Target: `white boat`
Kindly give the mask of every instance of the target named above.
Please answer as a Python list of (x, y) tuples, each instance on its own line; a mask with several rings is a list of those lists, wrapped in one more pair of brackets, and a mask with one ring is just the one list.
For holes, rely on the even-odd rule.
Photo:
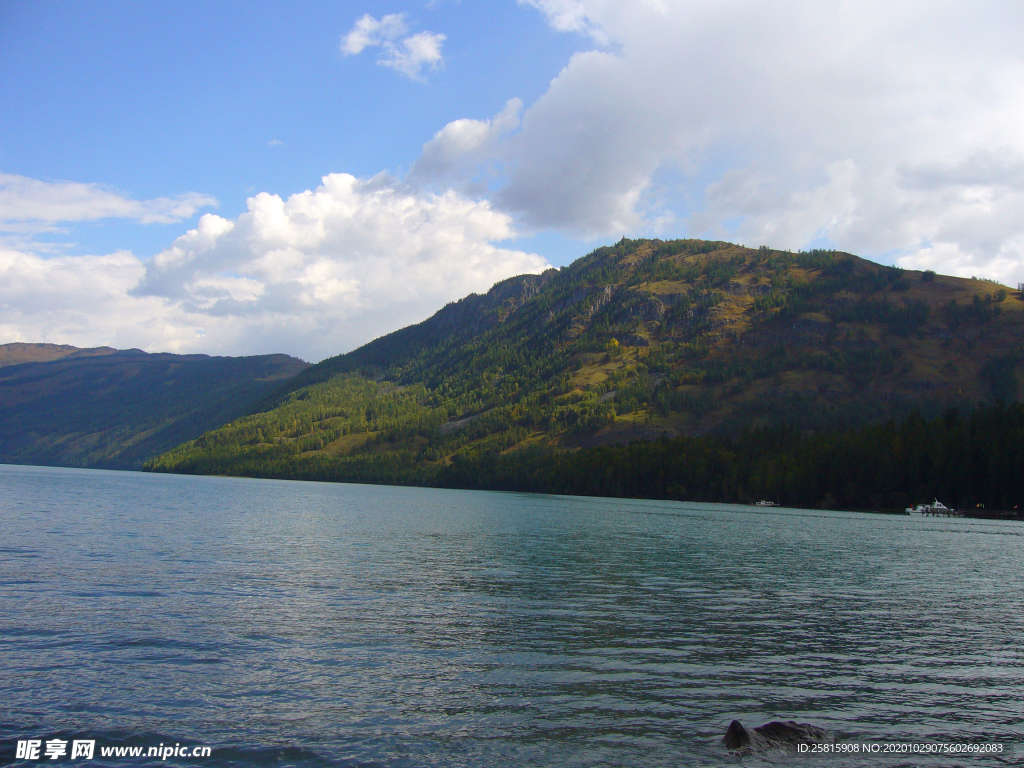
[(776, 502), (767, 500), (762, 500), (755, 502), (755, 506), (764, 507), (774, 507), (779, 505)]
[(957, 510), (947, 507), (936, 499), (931, 504), (920, 504), (914, 507), (909, 507), (905, 510), (907, 514), (915, 514), (929, 516), (938, 516), (953, 517), (958, 516)]

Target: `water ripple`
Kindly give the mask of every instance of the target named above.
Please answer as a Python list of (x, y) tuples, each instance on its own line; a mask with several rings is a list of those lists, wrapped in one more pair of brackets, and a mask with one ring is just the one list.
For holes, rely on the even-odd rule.
[[(281, 482), (0, 466), (5, 538), (0, 551), (0, 666), (6, 693), (0, 705), (0, 759), (13, 759), (13, 739), (84, 735), (108, 746), (184, 742), (214, 747), (209, 766), (466, 766), (719, 765), (737, 762), (719, 743), (729, 720), (799, 719), (831, 729), (846, 741), (1018, 741), (1024, 727), (1024, 603), (1020, 524), (994, 521), (930, 520), (817, 511)], [(872, 758), (871, 765), (948, 765), (948, 758)], [(860, 765), (856, 759), (828, 758), (807, 765)], [(972, 765), (1005, 765), (1005, 758), (970, 759)]]

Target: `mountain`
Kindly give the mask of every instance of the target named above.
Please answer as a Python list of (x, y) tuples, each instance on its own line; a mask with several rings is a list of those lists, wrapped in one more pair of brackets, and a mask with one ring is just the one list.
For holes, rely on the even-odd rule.
[(306, 369), (258, 406), (258, 412), (212, 431), (161, 456), (148, 466), (153, 470), (384, 482), (433, 482), (486, 457), (558, 456), (596, 447), (676, 436), (730, 436), (753, 428), (787, 426), (806, 433), (880, 423), (918, 412), (930, 418), (953, 406), (966, 414), (978, 403), (1016, 400), (1023, 356), (1024, 302), (1019, 294), (992, 282), (902, 270), (833, 251), (788, 252), (698, 240), (625, 240), (597, 250), (564, 269), (512, 278), (446, 307), (427, 320)]
[(150, 458), (249, 412), (256, 403), (309, 365), (285, 354), (235, 358), (198, 355), (147, 354), (139, 350), (87, 349), (45, 344), (11, 344), (0, 348), (6, 360), (51, 358), (43, 362), (9, 363), (0, 369), (0, 463), (31, 464), (122, 469), (137, 469)]
[(61, 345), (46, 343), (25, 343), (18, 342), (0, 345), (0, 368), (30, 362), (44, 362), (71, 357), (103, 356), (115, 353), (117, 350), (111, 347), (79, 348), (69, 345)]

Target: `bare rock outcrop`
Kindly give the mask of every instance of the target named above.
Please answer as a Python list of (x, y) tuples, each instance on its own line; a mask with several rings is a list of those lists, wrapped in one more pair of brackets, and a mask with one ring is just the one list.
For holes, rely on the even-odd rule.
[(737, 720), (733, 719), (722, 741), (730, 751), (746, 754), (783, 749), (794, 749), (800, 745), (829, 744), (834, 743), (834, 736), (827, 731), (812, 725), (792, 721), (782, 722), (775, 721), (748, 730)]

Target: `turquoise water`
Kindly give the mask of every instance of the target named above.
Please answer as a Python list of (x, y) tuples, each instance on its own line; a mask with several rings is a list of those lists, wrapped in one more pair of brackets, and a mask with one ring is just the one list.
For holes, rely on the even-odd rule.
[[(211, 745), (212, 757), (163, 761), (181, 765), (435, 766), (655, 766), (789, 763), (795, 758), (741, 759), (727, 755), (719, 740), (733, 717), (753, 726), (772, 719), (798, 719), (834, 730), (843, 741), (1019, 741), (1024, 733), (1024, 524), (712, 505), (0, 466), (0, 674), (0, 763), (15, 761), (15, 739), (95, 739), (98, 765), (140, 765), (146, 760), (99, 758), (98, 745)], [(1008, 762), (997, 758), (882, 757), (799, 758), (800, 765), (990, 765)]]

